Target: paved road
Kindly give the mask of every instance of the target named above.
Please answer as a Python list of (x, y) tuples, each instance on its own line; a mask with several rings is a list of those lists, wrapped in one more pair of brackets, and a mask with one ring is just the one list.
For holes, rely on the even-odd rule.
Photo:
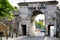
[(51, 37), (47, 37), (37, 36), (29, 36), (25, 37), (16, 39), (13, 40), (57, 40), (59, 39)]

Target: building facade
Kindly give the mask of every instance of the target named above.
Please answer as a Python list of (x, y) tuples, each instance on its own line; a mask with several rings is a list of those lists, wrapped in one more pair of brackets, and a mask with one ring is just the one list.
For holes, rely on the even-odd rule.
[(57, 6), (55, 6), (59, 3), (58, 2), (54, 0), (55, 1), (50, 1), (36, 2), (22, 2), (18, 3), (19, 7), (20, 5), (19, 12), (14, 14), (17, 15), (18, 13), (19, 18), (17, 18), (19, 21), (19, 32), (17, 32), (21, 35), (28, 35), (32, 36), (35, 35), (35, 29), (37, 29), (33, 26), (35, 18), (38, 14), (44, 14), (45, 16), (45, 35), (50, 35), (50, 27), (53, 26), (54, 26), (54, 36), (56, 34), (57, 24), (57, 19), (56, 21), (57, 17), (57, 11), (56, 13), (57, 9)]

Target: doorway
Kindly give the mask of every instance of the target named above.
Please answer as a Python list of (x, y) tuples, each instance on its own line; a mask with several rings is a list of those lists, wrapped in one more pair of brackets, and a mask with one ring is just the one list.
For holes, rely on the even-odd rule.
[(50, 36), (50, 26), (52, 25), (48, 25), (48, 36)]
[(53, 36), (54, 34), (54, 25), (48, 25), (48, 36)]
[(0, 32), (0, 37), (4, 36), (3, 33), (4, 32)]
[(26, 34), (26, 25), (22, 25), (22, 35), (25, 36)]

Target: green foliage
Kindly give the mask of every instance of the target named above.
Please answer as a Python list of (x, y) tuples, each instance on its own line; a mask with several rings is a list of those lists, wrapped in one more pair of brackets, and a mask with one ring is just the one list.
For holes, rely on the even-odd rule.
[(41, 26), (38, 21), (35, 21), (36, 28), (41, 29)]
[(11, 14), (14, 9), (13, 6), (11, 6), (9, 2), (7, 1), (9, 0), (0, 0), (0, 19), (2, 19), (8, 16), (8, 17), (12, 18), (13, 16), (13, 14)]
[(15, 19), (14, 18), (14, 14), (11, 13), (8, 17), (8, 21)]
[(43, 20), (38, 21), (40, 22), (36, 21), (35, 22), (36, 28), (40, 29), (44, 29)]
[(35, 24), (38, 25), (38, 21), (35, 21)]

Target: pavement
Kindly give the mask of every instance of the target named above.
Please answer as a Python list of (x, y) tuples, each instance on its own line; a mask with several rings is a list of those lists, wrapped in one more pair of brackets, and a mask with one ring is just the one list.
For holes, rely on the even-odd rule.
[(51, 37), (39, 36), (23, 36), (21, 37), (16, 38), (12, 39), (9, 40), (58, 40), (58, 38)]
[(45, 33), (43, 32), (36, 32), (35, 36), (45, 36)]
[[(52, 37), (42, 36), (21, 36), (16, 38), (15, 36), (14, 38), (8, 37), (8, 39), (5, 38), (7, 37), (2, 37), (2, 40), (60, 40), (60, 39)], [(0, 37), (0, 39), (1, 39), (1, 38)]]

